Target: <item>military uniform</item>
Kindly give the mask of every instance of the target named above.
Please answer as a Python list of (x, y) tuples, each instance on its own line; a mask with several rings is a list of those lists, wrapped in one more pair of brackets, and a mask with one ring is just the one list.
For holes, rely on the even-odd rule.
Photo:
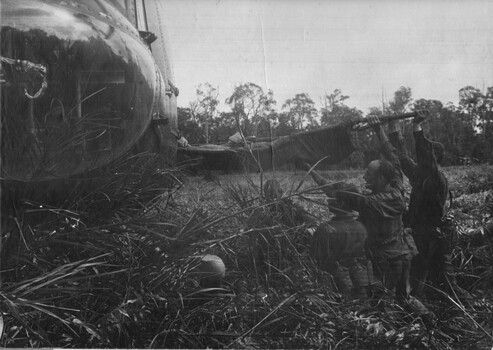
[[(345, 208), (350, 208), (359, 212), (361, 223), (365, 226), (368, 236), (367, 245), (372, 261), (374, 274), (385, 287), (384, 291), (389, 292), (382, 295), (374, 295), (392, 301), (401, 301), (414, 312), (426, 319), (433, 319), (434, 315), (417, 299), (410, 296), (410, 279), (411, 259), (418, 253), (412, 236), (404, 228), (402, 217), (406, 207), (404, 196), (403, 176), (396, 148), (387, 140), (386, 136), (380, 128), (377, 132), (382, 143), (382, 152), (385, 159), (369, 163), (365, 176), (366, 185), (373, 193), (365, 195), (344, 190), (334, 190), (338, 203), (344, 203)], [(316, 182), (323, 186), (324, 182), (318, 175), (312, 175)], [(373, 117), (369, 122), (370, 125), (376, 125)], [(384, 302), (378, 305), (385, 306)]]
[(424, 285), (427, 279), (443, 289), (448, 289), (451, 284), (456, 291), (462, 292), (461, 288), (457, 286), (453, 268), (451, 255), (453, 247), (454, 231), (453, 223), (446, 216), (447, 210), (446, 206), (449, 194), (448, 182), (445, 176), (439, 169), (434, 149), (438, 143), (432, 142), (426, 138), (422, 130), (413, 132), (416, 150), (416, 162), (409, 156), (401, 135), (398, 131), (389, 135), (390, 141), (397, 149), (403, 172), (409, 180), (412, 188), (410, 196), (409, 209), (404, 217), (406, 226), (411, 228), (419, 253), (413, 262), (414, 289), (418, 295), (422, 293)]
[(345, 202), (360, 214), (360, 219), (368, 231), (368, 248), (371, 255), (375, 275), (392, 294), (408, 296), (410, 288), (409, 281), (412, 256), (415, 252), (413, 238), (406, 234), (402, 220), (402, 216), (406, 209), (406, 205), (403, 194), (403, 186), (402, 175), (396, 149), (388, 141), (382, 145), (385, 158), (394, 166), (394, 176), (389, 180), (390, 186), (388, 191), (363, 195), (356, 195), (346, 192), (337, 192), (337, 199)]
[[(355, 196), (350, 199), (354, 209), (360, 213), (360, 219), (368, 231), (368, 248), (371, 255), (374, 268), (375, 275), (392, 294), (407, 295), (410, 289), (409, 280), (411, 264), (411, 260), (413, 256), (413, 243), (411, 237), (406, 235), (402, 223), (402, 214), (405, 209), (405, 204), (400, 190), (393, 188), (388, 192), (379, 193), (362, 196)], [(347, 194), (344, 194), (345, 200), (348, 200)]]
[(368, 287), (373, 283), (373, 272), (371, 263), (367, 256), (367, 233), (366, 229), (362, 223), (358, 221), (354, 215), (338, 215), (333, 218), (331, 222), (320, 225), (314, 233), (312, 247), (312, 255), (321, 269), (330, 273), (333, 277), (337, 288), (339, 292), (346, 295), (350, 294), (356, 298), (366, 298)]

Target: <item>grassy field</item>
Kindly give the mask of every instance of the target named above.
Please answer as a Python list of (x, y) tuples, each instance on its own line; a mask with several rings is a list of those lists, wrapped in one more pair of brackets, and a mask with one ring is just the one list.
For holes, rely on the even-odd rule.
[[(303, 227), (289, 228), (279, 228), (256, 211), (243, 209), (261, 205), (259, 198), (261, 184), (270, 179), (278, 179), (285, 191), (285, 195), (314, 215), (317, 223), (328, 219), (328, 211), (324, 202), (325, 196), (317, 191), (309, 191), (316, 186), (304, 172), (272, 172), (263, 174), (235, 175), (218, 175), (205, 179), (201, 177), (188, 178), (176, 199), (180, 205), (188, 206), (192, 211), (207, 207), (212, 218), (230, 218), (216, 224), (212, 234), (222, 243), (209, 246), (207, 251), (220, 255), (228, 265), (227, 284), (229, 289), (240, 295), (237, 283), (244, 282), (249, 288), (246, 294), (253, 298), (252, 309), (245, 310), (245, 315), (250, 313), (266, 315), (291, 297), (296, 299), (291, 302), (307, 307), (317, 305), (318, 315), (333, 315), (325, 320), (294, 311), (297, 307), (282, 305), (289, 310), (276, 310), (276, 316), (269, 316), (282, 324), (287, 320), (298, 324), (292, 329), (273, 327), (270, 319), (263, 321), (261, 316), (254, 317), (255, 330), (248, 339), (254, 342), (261, 338), (260, 347), (327, 347), (350, 348), (415, 347), (456, 348), (462, 346), (474, 348), (474, 344), (478, 342), (483, 345), (493, 343), (491, 336), (491, 318), (487, 316), (491, 309), (491, 293), (487, 287), (491, 281), (490, 255), (491, 249), (489, 241), (476, 247), (471, 246), (471, 235), (477, 236), (482, 226), (490, 219), (493, 176), (492, 168), (487, 166), (471, 167), (452, 167), (444, 169), (450, 184), (453, 196), (451, 211), (456, 218), (460, 236), (459, 244), (454, 251), (454, 261), (457, 265), (459, 282), (479, 298), (478, 310), (470, 310), (451, 296), (429, 301), (428, 307), (434, 311), (441, 321), (435, 330), (426, 329), (403, 310), (396, 309), (390, 319), (383, 315), (357, 314), (358, 307), (339, 297), (334, 291), (329, 277), (318, 271), (308, 257), (309, 237), (304, 236)], [(299, 246), (287, 252), (274, 251), (275, 261), (267, 272), (261, 270), (252, 259), (260, 247), (258, 241), (247, 236), (262, 235), (264, 230), (258, 230), (258, 226), (267, 227), (270, 234), (277, 237), (274, 245), (280, 247)], [(331, 181), (345, 181), (358, 185), (362, 184), (363, 171), (329, 171), (321, 173)], [(260, 294), (264, 304), (256, 302)], [(287, 339), (282, 334), (291, 334)], [(318, 301), (307, 301), (314, 297)], [(234, 346), (242, 346), (237, 341)]]
[[(228, 202), (225, 190), (232, 187), (240, 188), (248, 192), (251, 197), (260, 196), (260, 185), (271, 179), (276, 179), (285, 191), (284, 196), (293, 196), (296, 200), (309, 209), (321, 214), (327, 210), (325, 205), (318, 206), (310, 202), (301, 200), (297, 194), (301, 194), (306, 198), (312, 199), (324, 204), (325, 196), (319, 191), (309, 191), (317, 186), (304, 171), (284, 172), (268, 172), (261, 174), (232, 175), (216, 174), (211, 178), (200, 176), (185, 178), (183, 186), (175, 198), (180, 204), (193, 206), (197, 208), (202, 206), (207, 207), (219, 208), (224, 204), (227, 209), (232, 203)], [(470, 229), (477, 228), (490, 218), (488, 211), (484, 206), (485, 199), (493, 192), (493, 166), (479, 165), (477, 166), (461, 166), (447, 167), (443, 169), (447, 177), (453, 198), (451, 211)], [(344, 171), (320, 171), (319, 173), (332, 182), (344, 181), (364, 188), (363, 170), (346, 170)], [(409, 184), (406, 179), (405, 184), (408, 194), (410, 190)]]
[[(439, 318), (436, 325), (428, 328), (420, 318), (398, 305), (382, 312), (338, 293), (330, 275), (318, 269), (310, 256), (310, 235), (305, 224), (289, 225), (272, 216), (260, 194), (260, 186), (272, 177), (281, 183), (288, 198), (311, 214), (312, 225), (330, 219), (324, 197), (304, 172), (272, 172), (263, 174), (235, 175), (209, 174), (205, 177), (188, 177), (173, 173), (182, 183), (171, 196), (166, 195), (138, 210), (134, 204), (144, 197), (142, 192), (119, 187), (110, 197), (112, 205), (98, 206), (98, 211), (106, 213), (103, 220), (95, 220), (95, 213), (81, 207), (63, 211), (51, 209), (50, 219), (38, 225), (22, 224), (25, 244), (19, 246), (15, 266), (4, 274), (1, 309), (5, 325), (0, 345), (8, 347), (45, 346), (70, 347), (183, 348), (278, 348), (379, 349), (411, 348), (442, 349), (484, 349), (493, 346), (493, 295), (491, 289), (493, 278), (493, 255), (491, 238), (482, 236), (480, 229), (492, 216), (493, 176), (491, 166), (445, 168), (454, 198), (451, 209), (460, 233), (454, 256), (459, 283), (474, 295), (474, 305), (464, 305), (453, 295), (440, 295), (425, 302)], [(202, 291), (192, 273), (198, 258), (207, 252), (222, 257), (227, 269), (223, 289)], [(358, 185), (362, 183), (362, 171), (333, 171), (322, 173), (332, 181), (346, 181)]]

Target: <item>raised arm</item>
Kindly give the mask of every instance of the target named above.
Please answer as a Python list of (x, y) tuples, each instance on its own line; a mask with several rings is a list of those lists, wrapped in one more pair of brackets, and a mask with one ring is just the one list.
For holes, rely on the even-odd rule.
[(410, 157), (402, 135), (399, 129), (396, 121), (391, 121), (389, 124), (389, 135), (388, 135), (390, 143), (396, 148), (402, 171), (407, 178), (412, 181), (416, 178), (417, 174), (417, 165), (415, 161)]
[(403, 176), (397, 150), (390, 142), (385, 132), (381, 126), (380, 119), (375, 115), (370, 115), (366, 118), (368, 119), (368, 123), (372, 128), (377, 136), (380, 142), (381, 152), (386, 160), (390, 162), (393, 165), (395, 172), (394, 176), (391, 181), (391, 186), (400, 190), (404, 190), (403, 181)]
[(438, 165), (437, 160), (434, 153), (433, 146), (432, 142), (424, 136), (421, 123), (424, 119), (420, 117), (416, 117), (413, 121), (413, 134), (415, 141), (417, 165), (422, 171), (431, 174), (438, 172)]
[(430, 222), (436, 225), (440, 225), (441, 219), (446, 212), (446, 202), (449, 195), (449, 188), (447, 178), (440, 170), (438, 165), (443, 154), (443, 146), (436, 142), (432, 142), (424, 136), (423, 131), (420, 124), (422, 120), (417, 119), (415, 122), (414, 133), (418, 166), (420, 172), (426, 180), (423, 183), (422, 188), (424, 192), (428, 193), (429, 209), (427, 212)]
[(335, 199), (335, 192), (337, 191), (350, 189), (353, 192), (357, 192), (356, 188), (355, 186), (341, 181), (337, 182), (332, 182), (328, 180), (314, 170), (312, 168), (309, 164), (305, 162), (301, 166), (311, 177), (324, 193), (328, 197), (331, 199)]
[(370, 115), (366, 118), (368, 119), (368, 123), (371, 127), (377, 136), (379, 140), (382, 153), (385, 159), (397, 166), (400, 167), (399, 159), (398, 157), (396, 148), (391, 144), (385, 132), (381, 126), (381, 122), (378, 116), (374, 115)]
[(312, 168), (308, 163), (305, 162), (301, 164), (303, 169), (308, 172), (308, 173), (314, 181), (322, 190), (329, 198), (333, 198), (333, 189), (330, 182), (313, 169)]

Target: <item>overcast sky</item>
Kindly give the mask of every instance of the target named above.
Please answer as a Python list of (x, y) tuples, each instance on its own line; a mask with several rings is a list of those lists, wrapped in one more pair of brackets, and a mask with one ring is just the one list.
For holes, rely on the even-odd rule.
[(176, 84), (180, 90), (178, 105), (184, 107), (195, 98), (195, 89), (198, 84), (208, 82), (219, 89), (222, 110), (228, 110), (223, 101), (232, 93), (234, 86), (246, 82), (253, 82), (265, 89), (272, 89), (279, 109), (285, 100), (305, 91), (318, 104), (324, 93), (338, 89), (350, 97), (345, 103), (366, 113), (370, 107), (381, 106), (383, 97), (387, 102), (401, 85), (411, 87), (415, 99), (423, 98), (458, 103), (458, 89), (468, 85), (482, 89), (493, 85), (493, 1), (487, 0), (450, 1), (438, 0), (399, 1), (395, 0), (323, 0), (164, 0), (163, 7)]

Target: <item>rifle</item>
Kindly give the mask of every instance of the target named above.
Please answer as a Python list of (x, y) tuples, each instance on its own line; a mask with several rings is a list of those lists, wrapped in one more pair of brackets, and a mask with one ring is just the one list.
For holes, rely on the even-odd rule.
[[(383, 116), (379, 118), (382, 124), (388, 122), (395, 120), (399, 120), (417, 117), (420, 116), (424, 118), (429, 115), (429, 110), (419, 110), (417, 111), (393, 115), (389, 115)], [(350, 122), (350, 127), (351, 125), (352, 130), (358, 131), (362, 131), (367, 129), (371, 127), (366, 123), (366, 118), (361, 117)]]

